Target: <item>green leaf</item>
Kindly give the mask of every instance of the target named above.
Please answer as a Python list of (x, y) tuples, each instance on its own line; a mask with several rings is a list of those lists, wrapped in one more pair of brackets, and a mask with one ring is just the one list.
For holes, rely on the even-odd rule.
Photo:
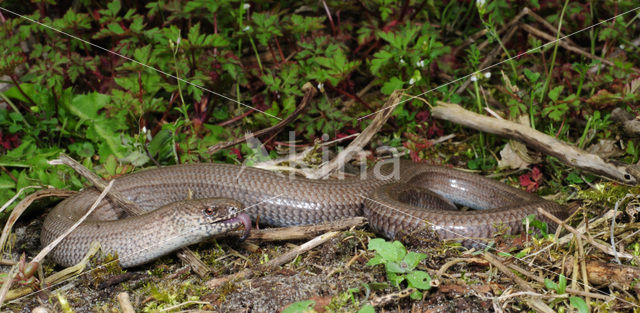
[(364, 306), (357, 311), (357, 313), (375, 313), (375, 308), (370, 304), (365, 304)]
[(576, 308), (580, 313), (588, 313), (589, 311), (588, 307), (586, 303), (582, 298), (574, 296), (573, 296), (569, 298), (571, 306)]
[(551, 280), (547, 278), (545, 278), (544, 281), (545, 286), (547, 289), (555, 291), (557, 288), (558, 287), (556, 283)]
[(409, 284), (409, 287), (414, 287), (421, 290), (429, 290), (431, 287), (431, 278), (429, 274), (423, 271), (412, 271), (406, 275), (406, 278)]
[[(15, 99), (25, 103), (29, 103), (29, 101), (16, 86), (14, 86), (3, 92), (7, 97)], [(31, 84), (23, 83), (25, 84), (20, 84), (20, 88), (25, 94), (30, 95), (34, 95), (36, 92), (36, 86), (35, 84)]]
[(380, 254), (382, 258), (388, 262), (398, 262), (402, 260), (406, 254), (406, 250), (399, 241), (395, 241), (401, 244), (399, 245), (389, 242), (388, 242), (383, 239), (379, 238), (375, 238), (369, 241), (368, 250), (373, 250)]
[(370, 70), (374, 75), (378, 75), (382, 67), (389, 63), (390, 60), (393, 56), (393, 54), (385, 50), (381, 50), (383, 51), (376, 52), (374, 55), (374, 59), (371, 60)]
[(560, 85), (555, 87), (549, 91), (548, 95), (551, 100), (555, 102), (557, 101), (561, 92), (563, 91), (564, 87), (565, 86)]
[(110, 14), (111, 12), (111, 16), (116, 16), (119, 11), (120, 11), (121, 7), (121, 2), (118, 0), (114, 1), (113, 1), (107, 4), (107, 9)]
[(383, 264), (384, 262), (384, 260), (380, 254), (376, 253), (376, 255), (367, 262), (367, 265), (370, 266), (374, 266), (379, 264)]
[(400, 273), (400, 274), (408, 272), (408, 269), (405, 262), (386, 262), (385, 264), (385, 268), (387, 272), (394, 273)]
[(94, 92), (89, 94), (83, 95), (78, 95), (73, 98), (68, 108), (70, 112), (81, 119), (86, 120), (94, 121), (99, 118), (98, 114), (98, 110), (102, 108), (109, 102), (110, 98), (108, 95), (106, 95)]
[(533, 72), (527, 68), (525, 68), (524, 71), (524, 73), (528, 80), (532, 83), (536, 82), (539, 78), (541, 73)]
[(399, 78), (394, 76), (388, 81), (384, 83), (382, 89), (381, 87), (381, 92), (386, 95), (390, 95), (393, 91), (400, 89), (404, 88), (403, 87), (404, 82), (400, 79)]
[(398, 287), (400, 283), (401, 283), (405, 280), (405, 276), (403, 275), (398, 275), (394, 273), (391, 272), (387, 272), (387, 277), (389, 281), (390, 281), (392, 285)]
[(137, 167), (143, 166), (143, 165), (147, 163), (150, 159), (146, 154), (139, 151), (133, 151), (123, 158), (119, 160), (124, 163), (129, 163)]
[(70, 144), (68, 147), (69, 151), (73, 152), (80, 156), (80, 157), (85, 158), (91, 157), (95, 154), (95, 150), (93, 146), (90, 142), (78, 142), (76, 143)]
[(125, 32), (123, 28), (117, 23), (111, 23), (107, 25), (107, 28), (114, 33), (118, 35), (122, 34)]
[(404, 263), (405, 261), (408, 269), (411, 270), (415, 268), (419, 263), (421, 261), (428, 257), (424, 253), (408, 252), (404, 259)]
[(560, 274), (558, 285), (557, 293), (560, 294), (564, 294), (566, 289), (567, 283), (566, 277), (562, 274)]
[(305, 301), (301, 301), (295, 302), (286, 307), (282, 312), (283, 313), (298, 313), (309, 312), (313, 312), (313, 306), (315, 305), (315, 301), (311, 300), (303, 300)]
[(417, 290), (413, 292), (410, 296), (411, 299), (414, 300), (420, 300), (422, 298), (423, 294), (423, 293)]
[(0, 173), (0, 189), (12, 189), (14, 188), (16, 184), (6, 173), (2, 173), (1, 175)]

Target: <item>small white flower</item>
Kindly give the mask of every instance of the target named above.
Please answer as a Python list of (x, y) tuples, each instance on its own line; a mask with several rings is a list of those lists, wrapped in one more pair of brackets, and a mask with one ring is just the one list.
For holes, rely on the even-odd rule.
[(399, 62), (402, 64), (405, 64), (405, 61), (401, 58)]
[(476, 75), (472, 75), (470, 79), (472, 82), (476, 82), (478, 79)]
[(243, 29), (243, 31), (247, 32), (248, 31), (252, 28), (249, 26), (245, 26)]
[(243, 4), (243, 8), (246, 10), (247, 10), (252, 6), (248, 3), (244, 3), (246, 4)]
[(319, 82), (317, 86), (318, 90), (320, 90), (322, 92), (324, 92), (324, 85), (321, 81), (320, 84)]
[(424, 67), (424, 60), (420, 60), (416, 62), (416, 66), (421, 68)]
[(488, 79), (489, 78), (491, 77), (491, 73), (490, 72), (486, 72), (485, 74), (484, 72), (484, 77)]
[(142, 131), (143, 133), (147, 133), (147, 131), (146, 126), (143, 126)]
[(415, 83), (415, 79), (413, 78), (412, 77), (409, 81), (409, 84), (412, 85)]
[(480, 7), (484, 7), (486, 3), (486, 0), (477, 0), (476, 3), (477, 6)]
[(623, 44), (622, 44), (618, 47), (623, 50), (624, 50), (626, 46)]

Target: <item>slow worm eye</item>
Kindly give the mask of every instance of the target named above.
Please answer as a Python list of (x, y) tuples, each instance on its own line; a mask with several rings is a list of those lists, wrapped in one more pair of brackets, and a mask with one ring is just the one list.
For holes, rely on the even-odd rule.
[(214, 209), (211, 207), (206, 207), (203, 211), (205, 215), (210, 216), (214, 214)]

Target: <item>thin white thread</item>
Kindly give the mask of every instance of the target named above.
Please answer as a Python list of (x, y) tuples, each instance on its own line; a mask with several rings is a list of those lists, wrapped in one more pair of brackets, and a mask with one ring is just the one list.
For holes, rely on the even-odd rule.
[[(414, 96), (409, 97), (414, 98), (422, 96), (433, 91), (452, 84), (492, 68), (519, 57), (526, 55), (534, 51), (572, 36), (600, 25), (621, 16), (640, 9), (640, 6), (635, 8), (619, 14), (615, 16), (592, 25), (544, 44), (538, 47), (530, 49), (524, 52), (512, 57), (491, 65), (479, 70), (454, 80), (448, 82), (428, 90), (424, 92)], [(412, 99), (405, 99), (391, 106), (374, 112), (361, 117), (356, 120), (361, 120), (368, 117), (378, 113), (379, 112), (395, 108), (395, 107)]]
[(262, 113), (271, 117), (281, 120), (281, 118), (236, 100), (224, 95), (211, 90), (207, 88), (178, 77), (179, 76), (174, 75), (128, 57), (100, 46), (78, 37), (40, 22), (14, 12), (3, 7), (0, 7), (0, 10), (2, 10), (39, 25), (72, 38), (104, 51), (118, 56), (129, 61), (155, 71), (172, 78), (213, 94), (238, 104)]

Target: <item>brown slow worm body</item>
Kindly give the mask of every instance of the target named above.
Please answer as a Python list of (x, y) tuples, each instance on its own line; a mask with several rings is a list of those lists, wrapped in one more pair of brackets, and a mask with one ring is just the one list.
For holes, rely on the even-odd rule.
[[(224, 228), (212, 223), (209, 230), (199, 232), (198, 236), (192, 235), (192, 230), (203, 228), (199, 210), (183, 210), (179, 215), (174, 212), (157, 213), (157, 208), (181, 202), (191, 194), (193, 199), (212, 198), (234, 199), (247, 208), (245, 212), (254, 220), (259, 217), (260, 222), (275, 226), (314, 224), (354, 216), (366, 216), (373, 229), (391, 239), (429, 226), (443, 239), (460, 239), (466, 244), (473, 244), (472, 238), (489, 238), (499, 229), (508, 234), (517, 234), (523, 230), (522, 220), (540, 207), (561, 218), (569, 215), (564, 207), (494, 180), (444, 167), (402, 161), (398, 163), (398, 175), (391, 178), (391, 164), (383, 165), (380, 176), (369, 170), (366, 178), (352, 177), (344, 179), (314, 180), (289, 176), (265, 170), (226, 164), (184, 164), (140, 171), (115, 179), (114, 189), (149, 213), (140, 216), (124, 218), (127, 214), (105, 199), (91, 216), (52, 251), (53, 260), (62, 265), (73, 265), (83, 257), (92, 241), (99, 241), (106, 253), (117, 252), (122, 266), (126, 267), (139, 265), (184, 246), (204, 239), (214, 233), (226, 232), (247, 223), (235, 214), (223, 221)], [(59, 203), (47, 217), (43, 226), (41, 242), (45, 245), (53, 240), (81, 217), (97, 198), (99, 194), (95, 189), (87, 189)], [(453, 203), (464, 205), (478, 210), (459, 211)]]

